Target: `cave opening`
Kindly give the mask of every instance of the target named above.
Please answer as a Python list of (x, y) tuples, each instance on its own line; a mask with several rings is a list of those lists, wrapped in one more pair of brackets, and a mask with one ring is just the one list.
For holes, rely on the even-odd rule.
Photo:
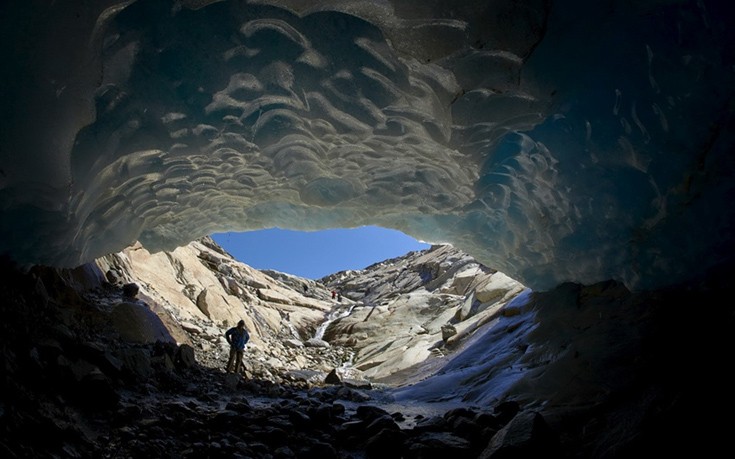
[[(383, 453), (397, 448), (410, 458), (438, 449), (475, 457), (487, 447), (490, 435), (508, 424), (522, 408), (516, 401), (486, 403), (462, 401), (460, 390), (450, 397), (434, 388), (422, 389), (415, 401), (393, 397), (389, 389), (426, 379), (461, 341), (505, 314), (500, 311), (523, 287), (504, 276), (450, 246), (441, 244), (372, 264), (364, 278), (346, 277), (344, 272), (316, 280), (249, 268), (232, 257), (209, 236), (168, 252), (150, 252), (139, 243), (74, 269), (35, 266), (23, 269), (4, 258), (3, 311), (3, 344), (10, 371), (3, 378), (3, 429), (10, 434), (3, 444), (13, 455), (41, 454), (62, 449), (73, 455), (158, 454), (173, 448), (176, 458), (238, 453), (258, 457), (288, 450), (308, 458), (317, 451), (330, 457)], [(223, 372), (227, 347), (222, 341), (223, 332), (244, 317), (252, 335), (241, 373)], [(232, 417), (243, 417), (254, 426), (243, 433), (228, 432)], [(29, 442), (30, 431), (40, 424), (51, 433), (47, 441)], [(507, 316), (514, 321), (521, 307), (513, 306)], [(247, 439), (254, 434), (266, 435), (261, 444)], [(281, 432), (285, 426), (297, 432), (287, 439)], [(502, 348), (512, 353), (511, 340), (504, 338)], [(145, 432), (152, 426), (159, 437), (148, 437)], [(416, 370), (433, 358), (435, 363)]]
[[(281, 0), (110, 0), (103, 2), (2, 2), (0, 172), (1, 334), (0, 450), (6, 457), (447, 457), (553, 457), (561, 446), (565, 457), (718, 456), (733, 451), (727, 414), (733, 411), (732, 341), (735, 319), (729, 296), (733, 275), (735, 164), (734, 8), (719, 0), (612, 0), (603, 4), (574, 0), (412, 2), (385, 0), (357, 2)], [(404, 286), (431, 285), (437, 293), (389, 297), (356, 281), (354, 318), (317, 330), (332, 296), (314, 300), (315, 289), (285, 275), (269, 279), (225, 260), (226, 255), (202, 235), (226, 228), (326, 228), (365, 224), (397, 228), (426, 240), (445, 240), (531, 286), (497, 309), (490, 304), (513, 284), (488, 272), (473, 301), (451, 303), (451, 316), (427, 320), (479, 278), (462, 272), (443, 285), (441, 263), (425, 262), (399, 278)], [(311, 353), (338, 366), (346, 360), (400, 388), (389, 392), (396, 405), (459, 402), (462, 406), (418, 418), (407, 411), (381, 409), (346, 383), (308, 389), (308, 372), (287, 381), (267, 369), (285, 362), (308, 366)], [(220, 335), (244, 314), (254, 332), (249, 380), (221, 373), (227, 347)], [(303, 343), (321, 333), (344, 348), (370, 341), (371, 335), (391, 336), (357, 356)], [(406, 305), (412, 320), (386, 320), (397, 302)], [(434, 355), (419, 373), (408, 367), (428, 351)], [(387, 325), (397, 323), (415, 331), (413, 342)], [(284, 306), (244, 310), (259, 302)]]

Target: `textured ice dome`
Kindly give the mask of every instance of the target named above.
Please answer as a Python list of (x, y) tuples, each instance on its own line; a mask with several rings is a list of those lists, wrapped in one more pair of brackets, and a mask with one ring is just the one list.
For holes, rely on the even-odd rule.
[(215, 1), (109, 0), (102, 2), (14, 2), (0, 6), (2, 72), (0, 154), (0, 250), (21, 262), (73, 266), (120, 249), (138, 239), (151, 250), (170, 249), (212, 232), (278, 227), (303, 230), (372, 225), (394, 228), (427, 242), (448, 242), (535, 289), (547, 289), (567, 280), (588, 283), (611, 278), (623, 281), (631, 288), (653, 288), (687, 280), (733, 257), (733, 168), (734, 20), (729, 2), (698, 0), (605, 1), (569, 0), (488, 1), (328, 0)]

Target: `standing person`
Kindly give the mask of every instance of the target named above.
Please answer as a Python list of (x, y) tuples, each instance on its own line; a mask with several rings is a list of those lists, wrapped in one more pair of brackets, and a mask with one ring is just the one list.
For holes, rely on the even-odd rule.
[(240, 320), (235, 327), (228, 329), (225, 334), (225, 338), (230, 345), (230, 353), (228, 363), (226, 368), (226, 372), (229, 373), (234, 369), (234, 373), (239, 373), (243, 364), (242, 360), (245, 346), (249, 339), (249, 333), (245, 328), (245, 324), (244, 320)]
[(335, 299), (336, 293), (336, 291), (332, 290), (331, 293), (332, 299)]

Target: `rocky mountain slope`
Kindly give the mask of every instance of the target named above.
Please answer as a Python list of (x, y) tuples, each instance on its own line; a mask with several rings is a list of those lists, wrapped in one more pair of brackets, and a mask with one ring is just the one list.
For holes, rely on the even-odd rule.
[[(393, 405), (386, 388), (400, 385), (396, 374), (411, 374), (413, 366), (450, 352), (453, 347), (523, 287), (449, 247), (441, 246), (377, 264), (365, 270), (339, 273), (319, 282), (276, 272), (256, 270), (234, 260), (208, 237), (172, 251), (152, 254), (138, 244), (70, 271), (38, 266), (25, 271), (3, 264), (3, 323), (2, 347), (5, 358), (0, 409), (0, 450), (5, 457), (343, 457), (426, 457), (432, 450), (476, 458), (488, 445), (488, 440), (521, 410), (516, 402), (497, 405), (498, 410), (442, 405), (419, 408)], [(243, 376), (223, 372), (228, 349), (223, 332), (242, 318), (253, 336), (247, 348)], [(48, 438), (31, 440), (40, 428)]]
[[(504, 275), (481, 265), (467, 255), (449, 246), (436, 246), (431, 249), (375, 264), (362, 271), (343, 272), (315, 281), (273, 271), (259, 271), (235, 260), (209, 237), (169, 252), (150, 253), (139, 244), (97, 260), (96, 265), (109, 281), (118, 284), (134, 283), (139, 286), (138, 301), (110, 305), (118, 332), (129, 339), (151, 343), (162, 338), (193, 345), (199, 361), (213, 368), (221, 368), (229, 349), (222, 333), (242, 318), (252, 337), (247, 350), (246, 374), (279, 382), (291, 378), (323, 379), (332, 370), (356, 380), (379, 382), (398, 372), (404, 372), (422, 361), (451, 352), (454, 345), (498, 313), (499, 309), (522, 290), (523, 286)], [(159, 318), (165, 329), (154, 330), (144, 325), (146, 315), (152, 313)]]
[(322, 280), (328, 287), (341, 293), (344, 300), (340, 305), (345, 312), (325, 329), (325, 339), (331, 343), (349, 347), (355, 350), (354, 366), (372, 379), (400, 383), (409, 377), (411, 368), (433, 357), (449, 354), (464, 340), (499, 314), (502, 307), (524, 290), (524, 286), (501, 273), (480, 264), (470, 256), (449, 246), (433, 246), (430, 250), (411, 253), (406, 256), (378, 263), (362, 271), (352, 271), (337, 273)]

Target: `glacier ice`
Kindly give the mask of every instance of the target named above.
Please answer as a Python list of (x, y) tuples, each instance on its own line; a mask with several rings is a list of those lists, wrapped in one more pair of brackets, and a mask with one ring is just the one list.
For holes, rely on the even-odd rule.
[(0, 250), (22, 262), (72, 266), (120, 249), (137, 240), (152, 250), (171, 249), (208, 233), (278, 227), (303, 230), (374, 225), (397, 229), (424, 241), (450, 243), (539, 291), (566, 281), (590, 283), (612, 277), (633, 288), (654, 288), (686, 280), (733, 257), (733, 96), (735, 91), (732, 5), (712, 0), (674, 0), (587, 2), (580, 0), (479, 1), (327, 0), (196, 1), (109, 0), (71, 5), (54, 3), (41, 8), (25, 2), (7, 2), (0, 8), (2, 69), (0, 152)]

